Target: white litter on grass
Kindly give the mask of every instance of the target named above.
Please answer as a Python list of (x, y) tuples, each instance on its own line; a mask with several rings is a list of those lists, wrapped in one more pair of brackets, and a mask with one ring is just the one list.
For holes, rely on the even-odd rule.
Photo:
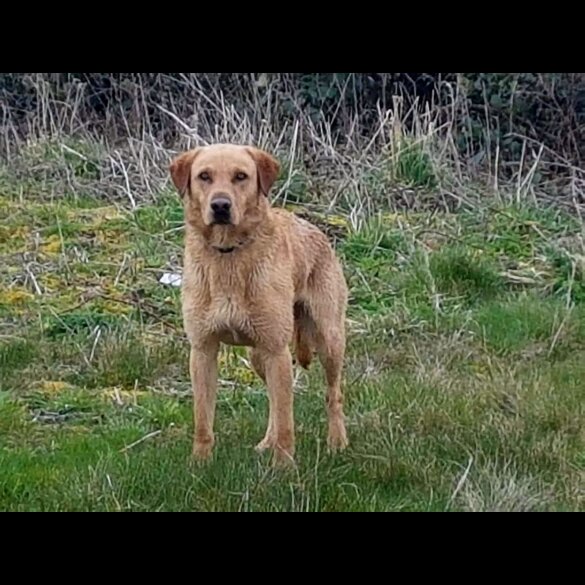
[(181, 286), (182, 279), (180, 274), (172, 273), (164, 273), (159, 280), (159, 283), (173, 286), (177, 287)]

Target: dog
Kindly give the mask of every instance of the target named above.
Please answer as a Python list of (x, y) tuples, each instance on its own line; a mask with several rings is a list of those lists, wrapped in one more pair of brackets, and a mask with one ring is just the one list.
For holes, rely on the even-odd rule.
[(341, 265), (324, 233), (310, 223), (285, 210), (270, 206), (268, 195), (280, 171), (280, 165), (274, 156), (256, 147), (231, 144), (215, 144), (183, 152), (172, 161), (169, 168), (172, 181), (183, 202), (185, 222), (184, 264), (181, 297), (184, 328), (190, 344), (190, 374), (194, 397), (194, 420), (193, 455), (196, 460), (205, 460), (212, 455), (214, 444), (214, 421), (217, 381), (217, 360), (220, 343), (247, 346), (252, 367), (268, 389), (269, 414), (266, 434), (256, 447), (258, 453), (271, 448), (274, 463), (294, 463), (295, 439), (293, 408), (293, 364), (291, 346), (299, 364), (307, 370), (316, 352), (324, 368), (327, 384), (328, 446), (331, 451), (341, 450), (348, 445), (343, 409), (342, 374), (346, 342), (345, 321), (348, 291)]

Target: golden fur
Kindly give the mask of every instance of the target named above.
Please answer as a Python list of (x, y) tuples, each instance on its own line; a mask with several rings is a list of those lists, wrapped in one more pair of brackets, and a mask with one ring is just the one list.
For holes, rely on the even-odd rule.
[[(341, 267), (325, 235), (314, 226), (288, 212), (269, 206), (268, 194), (279, 172), (279, 163), (269, 154), (256, 148), (227, 144), (218, 144), (188, 151), (177, 157), (170, 166), (172, 180), (183, 199), (186, 227), (182, 298), (184, 326), (191, 345), (190, 370), (194, 396), (195, 427), (193, 453), (196, 458), (205, 459), (211, 455), (214, 442), (213, 430), (216, 396), (218, 351), (220, 343), (249, 346), (251, 365), (267, 386), (269, 401), (269, 420), (265, 437), (257, 446), (258, 451), (272, 448), (277, 462), (293, 462), (295, 448), (292, 359), (289, 345), (293, 342), (297, 361), (307, 369), (316, 351), (324, 367), (327, 381), (328, 444), (331, 449), (345, 448), (347, 441), (342, 404), (341, 379), (345, 348), (345, 319), (347, 289)], [(212, 203), (219, 199), (231, 203), (230, 224), (215, 224)]]

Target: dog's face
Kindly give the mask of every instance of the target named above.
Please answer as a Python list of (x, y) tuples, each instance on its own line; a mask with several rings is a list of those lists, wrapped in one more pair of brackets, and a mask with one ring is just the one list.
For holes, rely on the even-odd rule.
[(174, 184), (188, 206), (196, 213), (205, 226), (220, 225), (238, 226), (244, 220), (257, 212), (260, 198), (266, 197), (276, 178), (280, 168), (278, 162), (269, 154), (253, 147), (225, 144), (218, 144), (211, 146), (198, 148), (181, 154), (171, 163), (170, 172)]

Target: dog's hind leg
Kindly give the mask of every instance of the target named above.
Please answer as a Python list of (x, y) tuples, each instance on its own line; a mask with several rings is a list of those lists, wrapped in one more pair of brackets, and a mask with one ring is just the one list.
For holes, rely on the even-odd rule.
[(316, 347), (316, 331), (315, 324), (306, 305), (300, 301), (294, 304), (294, 355), (296, 362), (305, 369), (309, 369)]
[(344, 449), (348, 444), (343, 408), (342, 379), (342, 373), (346, 343), (344, 315), (334, 303), (329, 304), (321, 298), (312, 303), (310, 310), (316, 326), (316, 337), (317, 351), (321, 363), (325, 371), (327, 386), (327, 393), (326, 398), (328, 421), (328, 448), (333, 451)]

